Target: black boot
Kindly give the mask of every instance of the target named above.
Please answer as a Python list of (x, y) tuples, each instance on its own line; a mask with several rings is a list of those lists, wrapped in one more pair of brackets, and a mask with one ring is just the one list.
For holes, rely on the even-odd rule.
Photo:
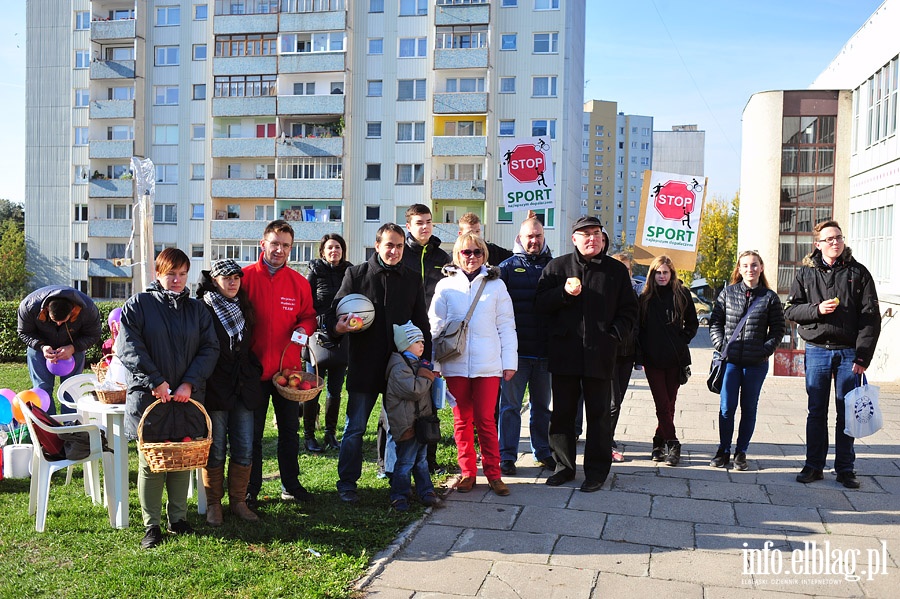
[(320, 453), (324, 451), (317, 441), (314, 436), (306, 437), (305, 442), (305, 447), (307, 451), (314, 453)]
[(324, 434), (324, 438), (323, 441), (326, 449), (330, 449), (339, 450), (341, 445), (339, 441), (337, 440), (334, 432), (326, 430)]
[(666, 446), (664, 440), (657, 436), (653, 436), (653, 447), (651, 455), (651, 460), (658, 462), (663, 462), (666, 458)]
[(710, 466), (717, 468), (728, 468), (730, 461), (730, 452), (719, 449), (714, 457), (710, 462)]
[(676, 466), (679, 464), (681, 455), (681, 445), (679, 441), (675, 440), (667, 442), (668, 450), (668, 455), (665, 460), (666, 465), (671, 466)]

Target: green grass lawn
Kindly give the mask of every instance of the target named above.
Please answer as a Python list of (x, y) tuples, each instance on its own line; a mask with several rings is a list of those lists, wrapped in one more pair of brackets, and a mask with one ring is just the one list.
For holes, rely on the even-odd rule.
[[(337, 451), (316, 455), (303, 452), (300, 459), (301, 481), (317, 498), (309, 506), (281, 502), (275, 455), (277, 433), (271, 424), (271, 410), (264, 443), (264, 476), (259, 523), (246, 523), (227, 516), (223, 527), (210, 528), (196, 510), (196, 494), (189, 501), (188, 517), (198, 534), (179, 538), (168, 536), (160, 548), (145, 552), (138, 547), (144, 532), (136, 488), (137, 448), (130, 444), (130, 528), (121, 531), (110, 527), (105, 507), (93, 505), (83, 490), (82, 470), (78, 467), (71, 485), (64, 486), (65, 470), (54, 475), (45, 533), (34, 532), (34, 518), (28, 515), (29, 479), (3, 479), (0, 487), (0, 596), (21, 598), (180, 597), (205, 598), (354, 597), (353, 582), (365, 572), (372, 557), (391, 543), (399, 532), (423, 513), (417, 503), (406, 515), (389, 510), (387, 481), (376, 479), (374, 434), (378, 410), (370, 418), (357, 506), (347, 506), (339, 500), (335, 486), (337, 478)], [(31, 387), (25, 364), (0, 364), (0, 387), (20, 391)], [(455, 466), (456, 452), (452, 437), (452, 414), (446, 409), (441, 415), (444, 438), (437, 457), (442, 465)]]

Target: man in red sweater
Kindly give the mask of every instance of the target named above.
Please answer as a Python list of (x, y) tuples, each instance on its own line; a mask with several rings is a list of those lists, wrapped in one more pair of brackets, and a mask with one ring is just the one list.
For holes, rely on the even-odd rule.
[[(260, 243), (262, 251), (256, 264), (245, 266), (242, 284), (254, 309), (256, 319), (251, 338), (251, 349), (263, 365), (262, 386), (264, 396), (271, 398), (278, 424), (277, 456), (282, 484), (282, 500), (302, 502), (312, 500), (312, 495), (299, 483), (299, 427), (300, 403), (283, 398), (272, 383), (272, 377), (281, 366), (282, 351), (287, 347), (284, 357), (285, 366), (299, 366), (301, 346), (290, 343), (293, 331), (309, 334), (315, 331), (316, 322), (311, 289), (306, 278), (286, 265), (293, 245), (294, 232), (289, 223), (283, 220), (275, 220), (268, 224)], [(268, 410), (268, 400), (265, 405), (255, 412), (254, 423), (253, 455), (247, 501), (252, 510), (257, 507), (257, 496), (262, 486), (262, 441)]]

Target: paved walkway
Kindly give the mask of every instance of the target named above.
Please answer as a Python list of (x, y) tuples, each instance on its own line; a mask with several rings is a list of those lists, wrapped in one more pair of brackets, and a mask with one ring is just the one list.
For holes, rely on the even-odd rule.
[[(806, 400), (803, 379), (769, 377), (763, 387), (755, 435), (748, 454), (750, 471), (719, 470), (707, 466), (717, 447), (717, 398), (704, 387), (710, 350), (693, 350), (695, 374), (679, 394), (676, 422), (684, 446), (682, 466), (668, 467), (648, 460), (655, 417), (652, 399), (643, 374), (637, 372), (624, 403), (616, 438), (625, 449), (626, 463), (615, 464), (603, 489), (591, 495), (579, 492), (583, 472), (573, 482), (554, 489), (543, 484), (548, 473), (534, 466), (527, 445), (528, 428), (524, 428), (517, 477), (504, 477), (512, 492), (508, 497), (493, 496), (480, 472), (476, 488), (469, 494), (450, 493), (446, 507), (427, 514), (377, 559), (361, 585), (370, 599), (465, 597), (503, 598), (569, 598), (748, 599), (776, 595), (780, 597), (897, 597), (900, 584), (900, 387), (882, 387), (883, 431), (856, 443), (859, 490), (845, 490), (828, 471), (825, 480), (804, 486), (794, 480), (804, 460)], [(746, 550), (755, 550), (749, 571), (744, 572)], [(829, 570), (821, 570), (825, 555)]]

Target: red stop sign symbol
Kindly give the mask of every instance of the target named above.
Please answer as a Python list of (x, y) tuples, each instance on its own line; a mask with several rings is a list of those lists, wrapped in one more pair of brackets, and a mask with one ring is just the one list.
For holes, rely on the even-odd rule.
[(543, 173), (546, 169), (546, 163), (544, 154), (536, 149), (534, 145), (528, 144), (515, 146), (508, 160), (508, 164), (509, 174), (514, 178), (521, 183), (526, 183), (535, 182), (542, 177)]
[(654, 201), (654, 206), (664, 219), (682, 221), (686, 215), (693, 213), (695, 202), (695, 195), (694, 191), (690, 190), (685, 182), (681, 181), (672, 181), (670, 180), (659, 189)]

